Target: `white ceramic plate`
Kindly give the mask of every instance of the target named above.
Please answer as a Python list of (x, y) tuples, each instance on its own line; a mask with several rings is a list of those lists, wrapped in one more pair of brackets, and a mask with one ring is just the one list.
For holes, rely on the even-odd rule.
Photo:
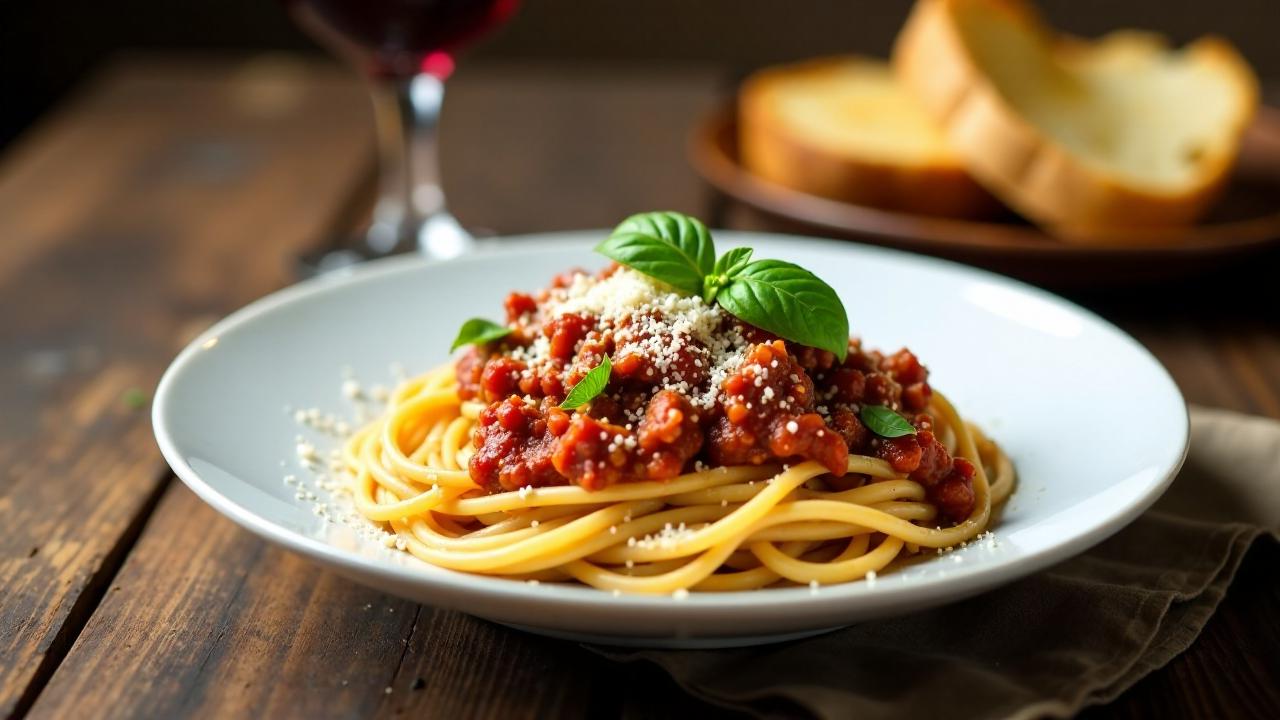
[(367, 538), (347, 525), (323, 519), (281, 479), (288, 473), (307, 479), (295, 455), (295, 436), (304, 434), (323, 450), (337, 443), (300, 428), (287, 408), (313, 407), (350, 412), (340, 384), (346, 367), (367, 386), (392, 382), (390, 367), (399, 362), (412, 374), (442, 363), (459, 323), (471, 316), (501, 317), (501, 303), (509, 289), (537, 289), (566, 267), (603, 264), (588, 248), (602, 233), (566, 233), (503, 241), (506, 248), (437, 265), (408, 257), (372, 263), (347, 276), (308, 281), (255, 302), (211, 328), (182, 352), (161, 380), (154, 403), (154, 427), (162, 452), (180, 478), (215, 509), (264, 538), (296, 551), (351, 578), (394, 594), (551, 635), (663, 646), (733, 645), (781, 639), (941, 604), (979, 593), (1052, 564), (1103, 540), (1134, 518), (1160, 495), (1184, 459), (1189, 429), (1184, 401), (1167, 372), (1141, 345), (1105, 321), (1053, 295), (987, 272), (894, 251), (793, 237), (720, 232), (718, 245), (750, 244), (758, 256), (788, 259), (814, 270), (836, 289), (848, 307), (852, 330), (875, 348), (911, 347), (931, 369), (933, 384), (1005, 446), (1018, 470), (1019, 484), (990, 543), (978, 543), (868, 583), (736, 593), (693, 593), (687, 598), (612, 595), (585, 587), (545, 584), (537, 586), (437, 569)]

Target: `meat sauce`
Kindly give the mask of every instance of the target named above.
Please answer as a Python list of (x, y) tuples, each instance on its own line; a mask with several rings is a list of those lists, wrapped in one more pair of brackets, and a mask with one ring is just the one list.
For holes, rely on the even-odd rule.
[[(537, 295), (510, 293), (505, 305), (510, 335), (498, 342), (470, 347), (456, 362), (460, 398), (486, 403), (472, 440), (476, 449), (468, 468), (473, 479), (490, 493), (573, 483), (591, 491), (626, 481), (666, 480), (702, 467), (814, 460), (826, 467), (836, 488), (854, 486), (864, 479), (846, 473), (850, 453), (879, 457), (923, 486), (946, 522), (960, 522), (972, 512), (974, 466), (963, 458), (954, 458), (934, 435), (931, 417), (925, 412), (931, 396), (927, 370), (908, 349), (885, 356), (851, 339), (847, 358), (840, 363), (831, 352), (791, 343), (721, 312), (709, 315), (716, 324), (705, 343), (676, 325), (665, 326), (663, 310), (648, 306), (631, 315), (604, 317), (587, 312), (558, 312), (555, 305), (573, 284), (585, 282), (578, 273), (565, 273)], [(607, 354), (614, 366), (606, 391), (575, 412), (558, 408), (568, 391)], [(876, 436), (860, 421), (858, 410), (864, 405), (885, 405), (912, 420), (916, 434), (890, 439)], [(619, 270), (614, 265), (590, 280), (599, 284)], [(733, 337), (733, 345), (712, 349), (712, 338)]]

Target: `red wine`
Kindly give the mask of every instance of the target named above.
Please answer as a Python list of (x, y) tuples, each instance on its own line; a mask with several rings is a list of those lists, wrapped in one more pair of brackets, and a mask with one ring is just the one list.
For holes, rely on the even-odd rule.
[(489, 29), (505, 21), (518, 6), (520, 0), (286, 0), (293, 13), (304, 28), (345, 55), (355, 58), (372, 75), (402, 77), (425, 71), (443, 78), (452, 71), (454, 52)]

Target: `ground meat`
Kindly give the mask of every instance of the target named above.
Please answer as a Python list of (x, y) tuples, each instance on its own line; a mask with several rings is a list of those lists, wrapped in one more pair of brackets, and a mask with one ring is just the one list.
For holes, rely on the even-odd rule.
[[(661, 320), (662, 314), (657, 312), (629, 319), (615, 331), (616, 356), (613, 360), (613, 371), (618, 378), (656, 387), (670, 383), (687, 383), (689, 388), (697, 387), (706, 382), (711, 366), (711, 353), (705, 345), (687, 336), (664, 332), (657, 333), (645, 328), (649, 319)], [(660, 349), (655, 360), (654, 348)]]
[(748, 343), (754, 344), (767, 344), (781, 339), (777, 335), (744, 322), (731, 316), (725, 319), (724, 324), (724, 331), (733, 330), (739, 333), (745, 338)]
[(867, 447), (873, 435), (865, 426), (857, 415), (847, 408), (842, 407), (836, 409), (832, 416), (830, 427), (837, 432), (850, 450), (861, 450)]
[(883, 359), (881, 366), (901, 388), (901, 402), (904, 410), (912, 412), (922, 412), (927, 406), (932, 393), (927, 381), (928, 372), (915, 355), (905, 348)]
[(518, 392), (521, 375), (526, 368), (524, 363), (506, 356), (496, 356), (488, 361), (483, 368), (480, 383), (484, 398), (490, 402), (494, 402)]
[(926, 487), (931, 487), (952, 471), (953, 459), (945, 448), (930, 431), (922, 430), (916, 434), (916, 440), (921, 449), (920, 461), (916, 469), (912, 471), (910, 477)]
[(565, 433), (558, 438), (552, 458), (555, 470), (571, 482), (589, 490), (598, 490), (620, 481), (626, 477), (638, 478), (643, 476), (643, 466), (634, 453), (628, 451), (627, 444), (633, 433), (624, 427), (605, 422), (584, 414), (578, 413), (573, 415)]
[(847, 470), (848, 448), (838, 434), (828, 427), (822, 417), (815, 413), (806, 413), (785, 422), (775, 423), (769, 438), (769, 447), (774, 456), (780, 458), (800, 458), (817, 460), (837, 477), (844, 475)]
[(823, 371), (831, 368), (835, 364), (836, 358), (835, 354), (829, 351), (791, 343), (786, 344), (797, 364), (812, 374), (815, 371)]
[(856, 410), (863, 404), (881, 405), (910, 412), (921, 412), (927, 407), (931, 394), (927, 380), (928, 372), (912, 352), (905, 349), (886, 357), (877, 352), (863, 350), (858, 342), (851, 341), (846, 361), (834, 366), (819, 355), (814, 355), (814, 377), (818, 397), (834, 405), (842, 405)]
[(552, 398), (558, 400), (562, 399), (566, 393), (562, 380), (564, 362), (552, 360), (548, 365), (538, 370), (527, 369), (521, 373), (518, 385), (521, 393), (534, 397)]
[(924, 382), (927, 378), (927, 371), (919, 362), (916, 356), (907, 349), (902, 349), (897, 352), (884, 358), (880, 364), (882, 369), (893, 377), (896, 381), (905, 386), (916, 383)]
[(873, 442), (873, 454), (889, 463), (895, 472), (909, 474), (915, 471), (919, 466), (923, 455), (923, 451), (915, 436), (904, 436), (895, 438), (878, 439)]
[(656, 394), (648, 404), (638, 431), (638, 444), (644, 459), (646, 477), (652, 480), (665, 480), (681, 474), (687, 461), (695, 457), (702, 448), (704, 437), (698, 414), (686, 398), (671, 390), (663, 390)]
[(482, 393), (481, 381), (484, 365), (488, 358), (486, 352), (479, 346), (472, 345), (467, 347), (455, 364), (459, 398), (463, 400), (472, 400), (480, 398)]
[(563, 380), (563, 385), (566, 389), (571, 388), (578, 382), (591, 370), (601, 363), (602, 359), (607, 356), (613, 357), (614, 349), (614, 344), (611, 337), (598, 331), (591, 331), (580, 344), (576, 354), (571, 362), (564, 365), (564, 370), (561, 376)]
[(637, 430), (605, 421), (588, 414), (575, 414), (566, 432), (557, 439), (552, 458), (555, 469), (572, 482), (591, 491), (625, 480), (666, 480), (681, 474), (689, 460), (698, 454), (703, 444), (703, 434), (698, 417), (686, 398), (672, 391), (661, 391), (650, 400)]
[(904, 387), (901, 394), (901, 401), (903, 409), (909, 411), (922, 411), (926, 409), (928, 405), (932, 394), (932, 390), (927, 382), (919, 382)]
[(588, 405), (580, 408), (580, 412), (587, 414), (594, 418), (608, 422), (614, 420), (621, 420), (626, 417), (624, 406), (615, 396), (608, 394), (603, 394), (591, 400)]
[(932, 485), (951, 470), (952, 459), (946, 449), (934, 436), (928, 416), (920, 415), (915, 418), (916, 434), (898, 437), (876, 439), (871, 444), (871, 448), (876, 456), (887, 461), (895, 471), (906, 474), (927, 487)]
[(569, 426), (569, 415), (548, 402), (542, 407), (527, 405), (521, 398), (513, 396), (491, 404), (481, 412), (477, 429), (472, 440), (477, 450), (469, 462), (469, 474), (477, 484), (491, 492), (512, 491), (524, 487), (563, 484), (563, 479), (551, 462), (557, 439)]
[(508, 324), (515, 324), (523, 318), (534, 314), (537, 309), (537, 303), (534, 297), (525, 293), (511, 292), (505, 300), (504, 305)]
[(898, 472), (906, 474), (925, 488), (928, 500), (938, 506), (943, 517), (950, 522), (958, 522), (968, 517), (972, 511), (974, 500), (972, 480), (976, 468), (965, 458), (953, 458), (932, 431), (931, 419), (922, 413), (914, 421), (918, 431), (913, 435), (878, 440), (873, 443), (874, 454), (888, 462)]
[(585, 338), (595, 325), (595, 318), (578, 314), (564, 314), (548, 321), (543, 327), (543, 334), (550, 340), (550, 357), (554, 360), (565, 362), (570, 360), (574, 357), (579, 343)]
[(814, 387), (806, 372), (789, 353), (781, 340), (754, 345), (748, 352), (744, 364), (722, 383), (724, 414), (717, 419), (712, 427), (708, 449), (713, 462), (720, 465), (759, 464), (775, 459), (815, 459), (835, 475), (843, 475), (847, 469), (848, 448), (838, 433), (828, 427), (820, 416), (812, 412)]
[(856, 407), (866, 404), (898, 407), (902, 388), (887, 374), (875, 371), (865, 371), (845, 365), (825, 372), (819, 379), (820, 395), (833, 403)]
[(711, 427), (708, 440), (708, 457), (713, 465), (721, 466), (744, 465), (759, 465), (769, 461), (771, 457), (766, 445), (761, 444), (760, 439), (742, 427), (731, 422), (725, 416), (719, 416)]
[(975, 502), (975, 495), (972, 482), (976, 470), (972, 463), (962, 458), (956, 458), (951, 472), (936, 485), (928, 490), (928, 497), (939, 509), (943, 517), (952, 523), (960, 523), (972, 514)]

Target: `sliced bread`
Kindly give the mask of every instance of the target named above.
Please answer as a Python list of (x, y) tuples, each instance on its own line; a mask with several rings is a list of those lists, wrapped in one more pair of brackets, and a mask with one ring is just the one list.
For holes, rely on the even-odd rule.
[(1162, 38), (1148, 33), (1118, 32), (1092, 42), (1056, 34), (1021, 0), (919, 0), (897, 41), (892, 57), (897, 77), (941, 129), (947, 143), (979, 181), (1018, 212), (1069, 240), (1111, 242), (1125, 231), (1191, 224), (1204, 213), (1226, 182), (1239, 149), (1240, 137), (1257, 110), (1257, 81), (1244, 59), (1224, 39), (1203, 38), (1179, 50), (1171, 50)]
[(886, 62), (856, 57), (832, 57), (769, 68), (755, 73), (744, 82), (739, 97), (739, 146), (742, 163), (751, 173), (774, 183), (818, 196), (887, 209), (956, 217), (977, 217), (991, 213), (999, 205), (967, 174), (958, 155), (951, 151), (931, 118), (898, 86)]

